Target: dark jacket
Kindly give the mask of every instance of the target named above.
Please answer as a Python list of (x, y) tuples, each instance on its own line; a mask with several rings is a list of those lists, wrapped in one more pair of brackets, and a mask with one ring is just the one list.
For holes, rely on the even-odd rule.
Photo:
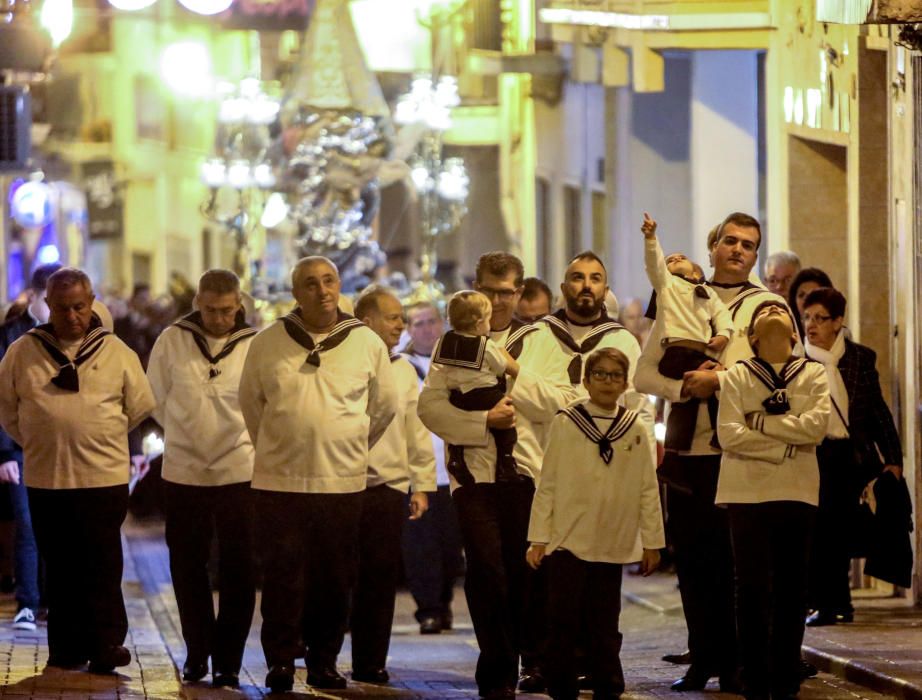
[[(29, 312), (25, 312), (0, 326), (0, 361), (4, 357), (10, 345), (37, 325), (37, 322)], [(22, 460), (22, 452), (20, 446), (0, 427), (0, 463), (15, 460), (21, 464)]]
[(876, 367), (876, 353), (869, 348), (845, 339), (846, 349), (838, 365), (849, 399), (848, 414), (849, 432), (865, 483), (876, 477), (884, 464), (902, 466), (903, 460), (901, 442), (891, 413), (881, 393), (879, 376)]
[(913, 560), (913, 548), (910, 534), (913, 529), (912, 505), (905, 480), (901, 478), (897, 479), (892, 473), (886, 472), (875, 483), (874, 492), (877, 503), (864, 573), (905, 588), (911, 587)]

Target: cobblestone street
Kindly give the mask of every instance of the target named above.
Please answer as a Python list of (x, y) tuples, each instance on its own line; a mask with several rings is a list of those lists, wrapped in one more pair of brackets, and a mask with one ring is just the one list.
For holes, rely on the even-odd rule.
[[(46, 669), (47, 648), (44, 624), (35, 632), (13, 631), (7, 623), (0, 632), (1, 696), (45, 700), (160, 698), (229, 698), (233, 696), (262, 697), (266, 669), (258, 639), (259, 619), (255, 619), (246, 651), (241, 691), (213, 690), (208, 683), (180, 684), (177, 671), (184, 660), (177, 613), (169, 578), (166, 552), (160, 525), (126, 526), (127, 557), (124, 587), (130, 620), (129, 645), (134, 661), (118, 675), (99, 676), (80, 671)], [(456, 624), (453, 632), (421, 637), (412, 616), (412, 601), (406, 593), (400, 594), (389, 662), (392, 684), (388, 688), (350, 682), (349, 689), (330, 695), (306, 687), (303, 667), (298, 671), (294, 693), (301, 696), (361, 698), (465, 698), (478, 696), (472, 675), (478, 651), (460, 588), (455, 606)], [(632, 699), (678, 697), (669, 690), (669, 683), (680, 675), (683, 669), (660, 661), (662, 654), (684, 650), (685, 630), (672, 578), (664, 575), (644, 581), (628, 575), (624, 585), (628, 598), (621, 618), (625, 639), (622, 657), (629, 691), (623, 697)], [(894, 696), (875, 693), (826, 673), (805, 684), (800, 697), (806, 700), (874, 699)], [(686, 699), (707, 698), (717, 700), (734, 696), (709, 692), (686, 694)], [(0, 608), (3, 620), (11, 620), (15, 603), (7, 597)], [(340, 658), (340, 670), (348, 674), (350, 658), (348, 640)]]

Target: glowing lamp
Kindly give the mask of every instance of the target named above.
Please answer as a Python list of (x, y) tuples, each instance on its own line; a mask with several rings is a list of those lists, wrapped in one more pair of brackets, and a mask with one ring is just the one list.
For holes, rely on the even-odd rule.
[(227, 169), (227, 183), (232, 187), (236, 189), (243, 189), (249, 186), (252, 181), (250, 167), (248, 162), (243, 160), (236, 160), (231, 162)]
[(202, 15), (214, 15), (225, 11), (233, 4), (233, 0), (179, 0), (182, 5), (187, 9), (195, 13)]
[(166, 84), (177, 94), (192, 97), (200, 97), (210, 92), (212, 88), (211, 61), (209, 51), (203, 43), (194, 41), (184, 41), (172, 44), (166, 47), (161, 55), (160, 64), (161, 73)]
[(12, 198), (11, 205), (11, 212), (14, 219), (25, 228), (37, 228), (45, 225), (52, 219), (52, 195), (50, 187), (43, 182), (35, 181), (29, 181), (17, 188)]
[(445, 160), (444, 169), (439, 173), (438, 184), (438, 189), (439, 195), (448, 200), (462, 202), (467, 199), (469, 192), (469, 178), (463, 165), (462, 159), (458, 158), (449, 158)]
[(156, 0), (109, 0), (110, 4), (117, 9), (127, 11), (136, 11), (144, 9), (153, 5)]
[(225, 183), (226, 175), (226, 167), (224, 161), (215, 157), (204, 162), (201, 167), (201, 177), (203, 182), (209, 187), (215, 189), (219, 187)]
[(273, 192), (268, 198), (262, 214), (260, 222), (262, 226), (268, 229), (276, 227), (284, 221), (288, 214), (289, 208), (283, 195), (277, 192)]
[(40, 14), (40, 23), (49, 33), (55, 47), (59, 46), (71, 33), (73, 26), (73, 0), (44, 0)]
[(434, 184), (428, 170), (423, 166), (416, 166), (411, 171), (411, 177), (418, 192), (424, 193), (430, 191)]
[(57, 246), (50, 243), (39, 248), (36, 255), (38, 262), (43, 265), (55, 263), (59, 262), (61, 257), (60, 252)]
[(253, 180), (257, 186), (263, 189), (268, 189), (275, 185), (275, 177), (269, 164), (264, 163), (260, 163), (253, 168), (252, 175)]

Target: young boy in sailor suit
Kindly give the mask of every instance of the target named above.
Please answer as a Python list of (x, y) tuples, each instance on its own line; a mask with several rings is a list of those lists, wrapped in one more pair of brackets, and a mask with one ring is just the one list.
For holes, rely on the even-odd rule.
[(793, 356), (792, 349), (798, 340), (794, 323), (784, 303), (769, 300), (755, 308), (748, 336), (756, 357), (740, 361), (723, 373), (717, 435), (723, 448), (715, 502), (727, 506), (735, 576), (736, 625), (739, 637), (745, 698), (757, 700), (796, 697), (800, 684), (800, 652), (807, 606), (807, 570), (811, 533), (819, 496), (819, 471), (814, 447), (824, 440), (831, 408), (824, 365)]
[[(659, 374), (674, 380), (683, 380), (685, 372), (697, 370), (702, 363), (719, 358), (733, 334), (733, 321), (727, 308), (713, 289), (705, 285), (701, 268), (679, 252), (665, 257), (656, 236), (657, 223), (645, 212), (641, 230), (645, 239), (645, 268), (655, 294), (655, 325), (659, 328), (662, 336), (663, 354), (658, 365)], [(673, 416), (669, 422), (665, 444), (673, 449), (689, 449), (698, 412), (698, 400), (691, 400), (672, 407)], [(712, 425), (716, 418), (717, 400), (713, 398), (707, 402)]]
[(624, 679), (619, 656), (622, 638), (619, 628), (622, 565), (640, 560), (644, 576), (656, 570), (665, 541), (656, 472), (649, 435), (636, 413), (617, 404), (628, 384), (629, 358), (613, 347), (594, 351), (587, 359), (584, 385), (590, 397), (561, 411), (553, 421), (539, 485), (533, 501), (528, 536), (530, 544), (526, 557), (529, 565), (536, 569), (547, 558), (549, 585), (548, 606), (550, 641), (544, 667), (550, 696), (556, 700), (575, 700), (579, 693), (574, 648), (581, 641), (583, 624), (588, 627), (593, 698), (618, 698), (624, 691)]
[[(448, 315), (452, 329), (437, 342), (433, 352), (428, 381), (431, 388), (449, 390), (451, 404), (466, 411), (481, 411), (491, 409), (504, 398), (506, 386), (505, 374), (514, 375), (517, 371), (517, 363), (507, 350), (489, 338), (492, 309), (489, 299), (478, 291), (465, 290), (453, 294), (448, 305)], [(496, 481), (511, 481), (517, 479), (516, 462), (513, 453), (517, 438), (515, 427), (506, 429), (489, 429), (497, 446)], [(474, 479), (464, 460), (463, 446), (448, 445), (449, 459), (448, 470), (461, 485), (473, 485)]]

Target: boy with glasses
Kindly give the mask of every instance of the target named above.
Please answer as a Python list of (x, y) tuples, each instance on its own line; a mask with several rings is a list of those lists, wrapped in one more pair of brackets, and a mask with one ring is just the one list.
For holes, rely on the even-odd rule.
[(575, 700), (579, 693), (575, 649), (583, 639), (583, 625), (589, 628), (589, 652), (594, 699), (617, 698), (624, 692), (624, 677), (619, 657), (622, 639), (618, 626), (622, 565), (640, 560), (643, 576), (655, 572), (665, 541), (656, 470), (649, 434), (637, 413), (618, 405), (618, 399), (628, 386), (628, 356), (613, 347), (595, 350), (588, 358), (583, 383), (589, 398), (560, 411), (552, 423), (540, 481), (532, 506), (528, 537), (530, 545), (525, 559), (536, 570), (546, 557), (548, 572), (549, 647), (544, 662), (549, 694), (556, 700)]

